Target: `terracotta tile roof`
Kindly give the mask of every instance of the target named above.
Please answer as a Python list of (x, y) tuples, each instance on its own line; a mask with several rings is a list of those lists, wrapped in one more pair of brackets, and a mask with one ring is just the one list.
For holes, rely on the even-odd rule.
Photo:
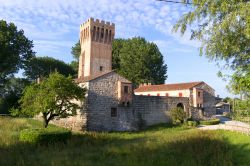
[(193, 87), (202, 83), (204, 82), (190, 82), (188, 83), (181, 83), (169, 84), (153, 85), (145, 85), (138, 88), (133, 91), (136, 92), (140, 92), (157, 91), (167, 91), (180, 90), (189, 89)]

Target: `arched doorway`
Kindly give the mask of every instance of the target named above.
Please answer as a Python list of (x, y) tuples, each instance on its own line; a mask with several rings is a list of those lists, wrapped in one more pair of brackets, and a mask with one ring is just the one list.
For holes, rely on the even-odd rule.
[(184, 112), (184, 107), (183, 103), (178, 103), (177, 106), (177, 108), (179, 108), (183, 110)]

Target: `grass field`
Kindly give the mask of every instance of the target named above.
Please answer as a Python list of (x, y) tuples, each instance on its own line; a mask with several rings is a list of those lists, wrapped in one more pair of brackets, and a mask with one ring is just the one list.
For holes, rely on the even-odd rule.
[[(47, 165), (105, 165), (109, 166), (116, 165), (120, 166), (141, 165), (152, 165), (156, 166), (161, 165), (168, 166), (181, 165), (193, 166), (198, 165), (223, 165), (227, 166), (234, 165), (250, 165), (250, 136), (227, 131), (201, 131), (197, 129), (192, 129), (185, 127), (174, 127), (167, 125), (160, 125), (152, 127), (140, 132), (125, 132), (103, 133), (90, 132), (84, 133), (73, 133), (72, 137), (67, 144), (60, 143), (46, 146), (27, 144), (23, 143), (18, 140), (19, 133), (21, 129), (42, 127), (42, 123), (31, 119), (27, 119), (0, 117), (0, 165)], [(49, 127), (58, 128), (50, 125)]]

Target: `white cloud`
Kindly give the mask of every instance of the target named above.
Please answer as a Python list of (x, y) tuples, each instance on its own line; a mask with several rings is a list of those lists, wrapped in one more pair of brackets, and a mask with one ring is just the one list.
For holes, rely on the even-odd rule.
[[(175, 42), (193, 47), (197, 47), (197, 42), (189, 41), (189, 34), (185, 34), (183, 38), (178, 35), (171, 32), (173, 24), (183, 12), (186, 12), (182, 6), (178, 5), (173, 6), (165, 3), (149, 0), (140, 1), (142, 0), (100, 0), (96, 1), (82, 0), (74, 0), (70, 1), (66, 0), (38, 0), (34, 1), (28, 0), (14, 0), (8, 1), (4, 0), (0, 0), (0, 19), (3, 19), (14, 22), (18, 27), (24, 29), (25, 32), (31, 39), (41, 41), (51, 40), (61, 42), (68, 39), (70, 36), (74, 35), (76, 40), (78, 37), (78, 31), (79, 25), (89, 17), (99, 18), (116, 23), (116, 36), (121, 37), (129, 37), (136, 36), (147, 27), (165, 34), (166, 39), (172, 37)], [(53, 52), (55, 47), (58, 48), (58, 44), (49, 42), (53, 48)], [(40, 42), (35, 42), (36, 45), (40, 45)], [(182, 7), (180, 12), (179, 7)]]

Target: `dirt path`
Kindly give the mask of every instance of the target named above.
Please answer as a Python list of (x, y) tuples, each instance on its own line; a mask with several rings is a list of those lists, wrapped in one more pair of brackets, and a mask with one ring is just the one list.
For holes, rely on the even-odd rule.
[(217, 115), (216, 118), (219, 118), (221, 122), (220, 124), (216, 125), (211, 125), (207, 126), (203, 125), (198, 126), (198, 129), (205, 130), (216, 130), (221, 129), (235, 131), (248, 134), (249, 136), (250, 134), (250, 126), (249, 124), (238, 121), (232, 120), (221, 115)]

